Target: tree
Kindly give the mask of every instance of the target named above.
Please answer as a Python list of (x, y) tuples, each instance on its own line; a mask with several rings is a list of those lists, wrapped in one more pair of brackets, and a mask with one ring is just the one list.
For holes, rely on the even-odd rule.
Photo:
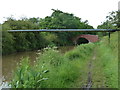
[[(51, 16), (47, 16), (43, 19), (40, 20), (40, 28), (43, 29), (93, 29), (93, 27), (89, 25), (88, 26), (88, 22), (87, 20), (83, 22), (82, 23), (81, 18), (77, 17), (72, 14), (64, 12), (63, 12), (59, 10), (51, 9), (53, 10), (53, 14), (52, 12)], [(72, 40), (71, 39), (77, 35), (81, 34), (81, 32), (75, 32), (77, 33), (71, 32), (54, 32), (58, 37), (58, 39), (56, 43), (57, 45), (59, 42), (59, 45), (66, 45), (70, 44), (68, 45), (72, 44)]]
[(50, 16), (45, 17), (45, 19), (40, 20), (40, 26), (43, 30), (43, 28), (46, 29), (46, 28), (49, 29), (72, 29), (87, 28), (94, 28), (92, 26), (88, 25), (88, 23), (87, 22), (89, 21), (82, 22), (81, 19), (82, 18), (77, 17), (72, 14), (66, 13), (59, 10), (56, 10), (52, 9), (53, 11), (52, 15)]
[(117, 11), (112, 11), (112, 13), (111, 11), (107, 17), (106, 15), (106, 21), (104, 22), (100, 25), (99, 24), (97, 28), (100, 29), (116, 29), (117, 28), (119, 24), (118, 17), (119, 16)]
[(6, 31), (2, 31), (2, 54), (9, 54), (15, 52), (14, 44), (15, 42), (14, 43), (14, 38), (12, 34), (10, 34)]

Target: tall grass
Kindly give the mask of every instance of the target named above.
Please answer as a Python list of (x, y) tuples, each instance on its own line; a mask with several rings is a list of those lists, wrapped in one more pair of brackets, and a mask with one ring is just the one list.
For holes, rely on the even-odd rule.
[(44, 69), (43, 66), (39, 66), (42, 68), (38, 69), (34, 68), (37, 66), (32, 67), (31, 65), (30, 67), (29, 60), (28, 58), (24, 58), (21, 62), (19, 68), (18, 66), (14, 74), (12, 82), (10, 83), (13, 88), (29, 88), (27, 87), (32, 88), (40, 88), (41, 86), (41, 82), (45, 80), (46, 80), (48, 79), (44, 77), (44, 73), (45, 74), (47, 70)]
[(37, 58), (36, 62), (34, 66), (32, 66), (29, 64), (29, 60), (30, 59), (26, 58), (22, 61), (20, 66), (19, 66), (15, 72), (13, 79), (11, 82), (11, 86), (15, 88), (64, 88), (75, 87), (74, 85), (76, 81), (79, 78), (81, 78), (82, 81), (83, 68), (85, 64), (86, 63), (88, 58), (93, 50), (94, 46), (95, 45), (91, 43), (89, 44), (78, 46), (74, 49), (73, 50), (66, 53), (65, 54), (65, 55), (62, 54), (53, 47), (54, 48), (45, 48), (43, 52), (44, 53), (38, 53), (41, 54)]
[(97, 49), (98, 53), (97, 51), (98, 54), (97, 59), (99, 62), (102, 62), (98, 65), (102, 65), (102, 69), (104, 73), (104, 77), (103, 77), (105, 80), (105, 86), (111, 88), (118, 88), (118, 34), (117, 32), (112, 34), (111, 35), (110, 43), (109, 44), (108, 38), (107, 36), (103, 38), (101, 42), (99, 44)]

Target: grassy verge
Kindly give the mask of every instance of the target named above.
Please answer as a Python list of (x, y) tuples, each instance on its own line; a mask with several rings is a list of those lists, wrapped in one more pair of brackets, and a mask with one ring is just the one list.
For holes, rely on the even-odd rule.
[(118, 88), (118, 33), (116, 32), (112, 34), (111, 35), (110, 43), (109, 44), (108, 38), (107, 36), (103, 38), (102, 38), (101, 42), (97, 45), (96, 55), (97, 53), (96, 60), (94, 62), (94, 66), (95, 64), (94, 68), (95, 68), (93, 72), (93, 83), (94, 81), (93, 87), (97, 88), (102, 87), (100, 88), (104, 87), (102, 88), (106, 87), (111, 88)]
[(14, 88), (64, 88), (77, 87), (81, 87), (75, 84), (78, 79), (80, 80), (79, 84), (83, 84), (87, 76), (84, 75), (87, 75), (85, 71), (85, 70), (84, 66), (85, 68), (87, 61), (88, 63), (87, 59), (91, 56), (94, 46), (95, 45), (91, 43), (83, 45), (79, 46), (78, 46), (74, 49), (73, 50), (66, 53), (64, 55), (59, 52), (53, 48), (45, 48), (43, 53), (39, 53), (40, 55), (37, 59), (34, 66), (31, 66), (29, 63), (29, 59), (27, 58), (21, 62), (21, 64), (17, 69), (14, 74), (13, 79), (11, 82), (11, 86)]

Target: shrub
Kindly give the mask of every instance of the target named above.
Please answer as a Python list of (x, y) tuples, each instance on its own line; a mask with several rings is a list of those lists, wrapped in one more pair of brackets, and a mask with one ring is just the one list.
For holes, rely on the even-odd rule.
[(17, 69), (14, 74), (13, 79), (11, 83), (11, 87), (16, 88), (40, 88), (41, 86), (41, 82), (47, 79), (48, 78), (44, 78), (43, 74), (46, 73), (46, 70), (42, 70), (44, 69), (42, 68), (31, 67), (29, 63), (29, 59), (28, 58), (24, 58), (20, 64), (20, 65)]

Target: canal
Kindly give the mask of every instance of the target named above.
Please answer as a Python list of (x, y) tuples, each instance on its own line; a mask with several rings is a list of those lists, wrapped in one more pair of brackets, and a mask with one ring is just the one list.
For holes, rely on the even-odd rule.
[[(10, 81), (12, 76), (13, 71), (16, 69), (17, 65), (19, 65), (20, 62), (22, 58), (27, 57), (29, 57), (31, 64), (35, 61), (38, 54), (36, 54), (40, 51), (38, 50), (33, 51), (21, 52), (20, 52), (8, 55), (6, 55), (2, 56), (2, 74), (4, 78), (5, 83), (6, 81)], [(64, 54), (66, 52), (73, 49), (75, 47), (73, 46), (60, 46), (62, 47), (58, 47), (58, 50), (62, 53)]]

